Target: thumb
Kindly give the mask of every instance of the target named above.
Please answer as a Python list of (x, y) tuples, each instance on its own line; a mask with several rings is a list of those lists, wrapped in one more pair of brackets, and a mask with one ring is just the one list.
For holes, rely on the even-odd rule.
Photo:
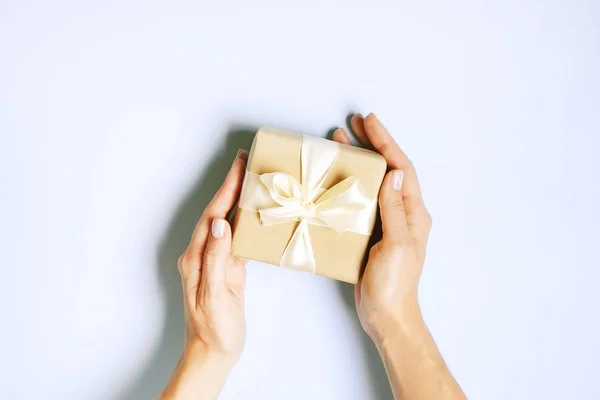
[(383, 237), (385, 241), (401, 241), (411, 235), (408, 228), (402, 193), (402, 186), (404, 174), (403, 170), (397, 169), (388, 172), (385, 177), (379, 195), (379, 203), (382, 223)]
[(204, 250), (201, 275), (201, 279), (206, 286), (217, 289), (226, 287), (227, 279), (227, 264), (230, 253), (231, 237), (231, 230), (229, 224), (226, 220), (219, 218), (214, 218), (211, 225), (211, 231)]

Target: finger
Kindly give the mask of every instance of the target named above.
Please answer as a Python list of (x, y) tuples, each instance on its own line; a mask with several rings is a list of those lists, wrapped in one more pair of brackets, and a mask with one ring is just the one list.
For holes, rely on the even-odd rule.
[(390, 167), (396, 169), (400, 169), (404, 171), (403, 196), (403, 200), (406, 212), (408, 225), (419, 240), (425, 240), (429, 232), (430, 225), (430, 217), (425, 208), (420, 187), (415, 168), (412, 163), (406, 155), (400, 148), (387, 130), (375, 115), (372, 113), (365, 118), (364, 124), (366, 133), (374, 147), (379, 153), (383, 155)]
[(231, 168), (222, 185), (206, 208), (196, 226), (188, 247), (188, 252), (199, 257), (203, 250), (205, 245), (209, 230), (211, 221), (215, 218), (225, 218), (230, 209), (234, 206), (239, 196), (243, 181), (245, 170), (245, 164), (248, 154), (247, 150), (239, 150), (238, 155), (234, 161)]
[(350, 123), (353, 133), (362, 144), (367, 147), (373, 147), (366, 133), (364, 123), (364, 118), (360, 113), (356, 113), (351, 119), (351, 123)]
[(379, 195), (379, 203), (382, 223), (383, 237), (384, 241), (393, 243), (406, 241), (410, 237), (403, 199), (402, 190), (404, 176), (404, 172), (400, 169), (396, 169), (388, 172), (385, 177)]
[(227, 265), (230, 254), (231, 236), (231, 230), (229, 224), (225, 219), (219, 218), (214, 218), (211, 222), (210, 234), (207, 240), (203, 255), (201, 271), (201, 287), (216, 290), (225, 289), (227, 286)]
[(349, 138), (345, 129), (343, 128), (339, 128), (334, 131), (334, 132), (332, 136), (333, 140), (339, 143), (348, 145), (352, 145), (352, 143)]

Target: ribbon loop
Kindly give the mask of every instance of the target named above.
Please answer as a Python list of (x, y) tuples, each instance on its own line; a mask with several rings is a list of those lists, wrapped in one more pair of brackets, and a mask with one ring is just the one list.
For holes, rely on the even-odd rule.
[(269, 193), (273, 200), (282, 206), (293, 205), (300, 201), (302, 197), (302, 189), (300, 184), (294, 178), (287, 174), (277, 172), (275, 173), (268, 173), (260, 175), (261, 182), (265, 185), (269, 192)]

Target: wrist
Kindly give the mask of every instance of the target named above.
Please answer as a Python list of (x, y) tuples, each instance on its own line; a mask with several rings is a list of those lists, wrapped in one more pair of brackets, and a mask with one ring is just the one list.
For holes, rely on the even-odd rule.
[(187, 342), (181, 357), (182, 363), (193, 369), (197, 368), (200, 369), (208, 365), (213, 369), (218, 371), (231, 369), (237, 361), (238, 357), (215, 348), (200, 341), (195, 340)]
[(187, 343), (178, 362), (174, 372), (167, 386), (162, 394), (161, 399), (188, 399), (197, 398), (198, 393), (203, 393), (205, 399), (216, 399), (218, 395), (237, 359), (210, 348), (203, 343), (198, 341)]
[(385, 345), (388, 342), (395, 342), (399, 336), (409, 335), (416, 331), (420, 330), (420, 327), (424, 324), (418, 298), (415, 294), (403, 298), (396, 302), (396, 306), (392, 309), (388, 308), (382, 310), (372, 319), (370, 336), (378, 347)]

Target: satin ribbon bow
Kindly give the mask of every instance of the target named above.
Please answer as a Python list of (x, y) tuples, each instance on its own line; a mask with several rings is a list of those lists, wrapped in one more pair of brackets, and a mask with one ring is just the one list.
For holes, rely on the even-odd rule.
[(270, 207), (261, 207), (267, 200), (256, 191), (255, 205), (263, 225), (270, 226), (277, 224), (300, 221), (284, 251), (279, 264), (282, 266), (315, 272), (316, 264), (308, 228), (310, 224), (329, 227), (340, 233), (348, 231), (369, 235), (372, 229), (375, 206), (375, 200), (365, 195), (357, 178), (350, 176), (328, 189), (321, 188), (339, 152), (339, 143), (303, 136), (301, 163), (302, 184), (288, 174), (279, 172), (262, 174), (258, 177), (268, 192)]

